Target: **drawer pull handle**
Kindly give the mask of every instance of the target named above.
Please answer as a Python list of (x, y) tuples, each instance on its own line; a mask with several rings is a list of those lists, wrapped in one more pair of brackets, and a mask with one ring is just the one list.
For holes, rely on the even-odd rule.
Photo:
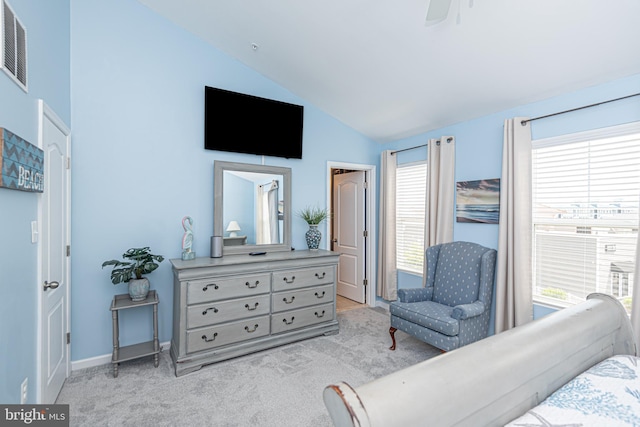
[(255, 332), (257, 329), (259, 325), (257, 324), (255, 324), (253, 328), (254, 329), (249, 329), (248, 325), (247, 327), (246, 325), (245, 328), (244, 328), (246, 332), (251, 333)]
[(208, 339), (206, 335), (202, 335), (201, 339), (202, 338), (205, 342), (213, 342), (216, 338), (218, 334), (217, 332), (215, 333), (214, 333), (211, 339)]
[(202, 315), (207, 315), (208, 311), (212, 310), (214, 313), (218, 313), (219, 310), (218, 309), (214, 307), (209, 307), (211, 308), (208, 308), (202, 312)]
[(319, 279), (324, 279), (326, 275), (326, 272), (323, 272), (321, 275), (317, 273), (315, 273), (315, 276)]
[(295, 318), (296, 317), (292, 316), (290, 321), (287, 321), (287, 318), (283, 319), (283, 322), (288, 325), (291, 325), (293, 322)]
[(253, 285), (249, 282), (246, 282), (245, 284), (248, 288), (252, 289), (257, 287), (258, 286), (260, 282), (258, 281), (256, 281)]
[(210, 286), (213, 286), (215, 291), (216, 290), (220, 288), (219, 287), (218, 285), (214, 283), (215, 284), (209, 284), (203, 287), (203, 291), (207, 291)]
[(283, 298), (283, 300), (286, 304), (290, 304), (294, 301), (295, 297), (296, 296), (292, 296), (290, 300), (288, 301), (287, 302), (287, 297)]
[(259, 304), (257, 301), (256, 303), (255, 303), (253, 308), (250, 307), (249, 304), (245, 304), (245, 308), (250, 311), (256, 310)]
[(321, 314), (318, 314), (318, 312), (315, 312), (315, 314), (317, 318), (321, 318), (324, 317), (325, 313), (325, 310), (323, 310)]
[(294, 282), (295, 280), (295, 276), (292, 276), (290, 280), (285, 277), (283, 279), (285, 282), (290, 284)]
[(325, 291), (321, 291), (323, 292), (320, 294), (317, 292), (316, 291), (315, 296), (319, 299), (323, 298), (325, 295)]

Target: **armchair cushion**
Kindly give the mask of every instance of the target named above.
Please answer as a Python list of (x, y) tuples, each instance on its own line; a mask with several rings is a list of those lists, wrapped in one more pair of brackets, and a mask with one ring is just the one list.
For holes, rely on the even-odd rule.
[(465, 304), (454, 307), (452, 314), (452, 317), (458, 320), (465, 320), (482, 314), (485, 312), (486, 308), (484, 303), (480, 301), (475, 302), (470, 304)]
[(390, 306), (390, 315), (399, 317), (408, 321), (448, 336), (454, 336), (459, 334), (459, 321), (453, 318), (452, 313), (455, 307), (451, 307), (430, 301), (423, 301), (410, 303), (398, 302), (393, 302)]
[(468, 242), (455, 242), (455, 244), (449, 244), (441, 245), (438, 255), (435, 276), (435, 283), (433, 301), (450, 306), (454, 306), (471, 303), (478, 300), (480, 275), (481, 257), (488, 250), (480, 245)]
[(408, 303), (415, 302), (431, 300), (432, 299), (433, 289), (432, 287), (428, 288), (418, 288), (398, 289), (398, 299), (400, 302), (404, 302)]

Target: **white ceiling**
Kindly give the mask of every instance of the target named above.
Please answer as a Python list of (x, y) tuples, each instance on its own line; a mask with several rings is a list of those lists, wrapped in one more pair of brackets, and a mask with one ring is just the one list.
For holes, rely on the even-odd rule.
[(344, 123), (380, 143), (396, 140), (640, 72), (640, 0), (452, 0), (448, 18), (435, 26), (424, 25), (429, 0), (138, 0), (144, 4)]

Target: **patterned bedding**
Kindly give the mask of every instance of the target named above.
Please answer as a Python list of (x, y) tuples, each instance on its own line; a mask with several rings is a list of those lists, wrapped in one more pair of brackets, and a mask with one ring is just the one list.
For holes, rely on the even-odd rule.
[(612, 357), (601, 362), (576, 377), (555, 392), (539, 405), (506, 425), (510, 427), (521, 426), (531, 427), (535, 426), (566, 427), (592, 426), (596, 427), (615, 426), (635, 426), (640, 427), (640, 369), (639, 364), (640, 358), (632, 356), (623, 355)]

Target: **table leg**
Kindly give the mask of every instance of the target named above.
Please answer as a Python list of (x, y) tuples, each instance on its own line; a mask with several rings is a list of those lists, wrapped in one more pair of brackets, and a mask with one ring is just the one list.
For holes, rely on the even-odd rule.
[(154, 366), (157, 368), (159, 365), (159, 350), (158, 327), (158, 304), (153, 304), (153, 326), (154, 328), (153, 335), (154, 351), (156, 352), (154, 355)]
[(118, 314), (118, 310), (112, 310), (112, 315), (113, 337), (113, 352), (112, 359), (114, 371), (114, 379), (118, 374), (118, 365), (117, 361), (119, 356), (119, 335)]

